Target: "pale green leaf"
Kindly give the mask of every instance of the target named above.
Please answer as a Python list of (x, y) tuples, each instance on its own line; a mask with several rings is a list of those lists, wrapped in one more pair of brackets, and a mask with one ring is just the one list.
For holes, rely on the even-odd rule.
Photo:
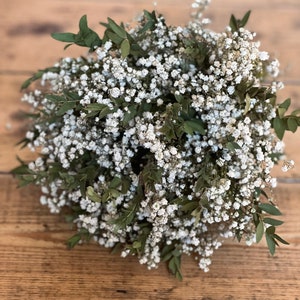
[(101, 198), (98, 194), (98, 193), (95, 192), (92, 186), (88, 186), (87, 189), (86, 194), (89, 199), (94, 202), (101, 202)]
[(121, 47), (121, 54), (123, 58), (126, 58), (130, 53), (130, 43), (128, 39), (124, 39), (122, 43), (121, 44), (120, 49)]

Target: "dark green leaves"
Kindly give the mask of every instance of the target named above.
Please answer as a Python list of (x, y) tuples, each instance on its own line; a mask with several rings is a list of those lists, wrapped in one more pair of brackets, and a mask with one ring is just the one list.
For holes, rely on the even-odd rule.
[(288, 245), (289, 243), (276, 234), (275, 233), (275, 227), (273, 226), (271, 226), (267, 228), (265, 234), (267, 244), (271, 255), (274, 255), (275, 253), (276, 246), (279, 246), (278, 241), (284, 244)]
[(145, 53), (134, 38), (126, 31), (123, 25), (118, 25), (115, 21), (110, 18), (108, 18), (108, 23), (101, 23), (102, 25), (106, 27), (106, 31), (105, 31), (103, 39), (103, 43), (104, 43), (110, 39), (117, 49), (120, 49), (122, 57), (125, 58), (129, 55), (133, 55), (138, 56), (145, 54)]
[(209, 49), (205, 42), (194, 41), (188, 40), (189, 41), (185, 41), (185, 48), (186, 46), (185, 52), (187, 60), (192, 62), (192, 63), (197, 65), (200, 68), (204, 67), (205, 68), (207, 63), (209, 54)]
[(139, 32), (141, 34), (146, 33), (148, 30), (151, 31), (155, 28), (155, 24), (157, 23), (157, 19), (156, 16), (155, 11), (152, 11), (151, 13), (145, 10), (144, 11), (144, 16), (147, 21), (146, 20), (145, 24)]
[(181, 271), (181, 254), (180, 250), (176, 248), (177, 247), (172, 244), (170, 245), (166, 245), (162, 250), (161, 254), (161, 258), (163, 262), (168, 262), (168, 267), (170, 271), (177, 279), (181, 281), (183, 279)]
[(235, 19), (237, 18), (233, 15), (231, 15), (229, 26), (230, 26), (233, 32), (235, 32), (239, 30), (240, 28), (245, 27), (249, 19), (251, 12), (252, 11), (248, 11), (243, 17), (242, 19)]
[(83, 241), (89, 241), (92, 236), (91, 235), (88, 231), (87, 229), (81, 228), (77, 233), (67, 240), (67, 245), (69, 249), (70, 249), (74, 248), (77, 244)]
[(62, 116), (68, 111), (72, 109), (75, 109), (79, 103), (80, 98), (77, 93), (65, 91), (60, 95), (52, 94), (48, 94), (44, 96), (50, 101), (56, 104), (57, 109), (56, 114), (56, 116)]
[(283, 138), (285, 131), (287, 131), (296, 132), (298, 128), (300, 125), (300, 118), (298, 115), (300, 111), (298, 110), (293, 111), (290, 115), (285, 115), (290, 106), (292, 100), (288, 98), (282, 103), (277, 106), (277, 112), (276, 116), (273, 120), (272, 125), (276, 134), (279, 139), (283, 139)]
[(79, 31), (77, 34), (69, 33), (53, 33), (51, 36), (55, 39), (62, 42), (65, 42), (70, 43), (64, 47), (66, 48), (73, 44), (84, 47), (89, 47), (90, 51), (94, 51), (96, 47), (100, 47), (102, 43), (100, 38), (99, 38), (98, 34), (88, 27), (86, 14), (82, 16), (79, 22)]
[(275, 219), (270, 217), (266, 217), (265, 214), (266, 213), (270, 215), (277, 216), (281, 215), (281, 212), (273, 204), (269, 203), (260, 203), (257, 208), (257, 212), (254, 216), (254, 222), (256, 225), (256, 243), (260, 242), (264, 234), (266, 239), (266, 240), (269, 251), (271, 255), (275, 255), (276, 246), (279, 246), (278, 242), (285, 244), (289, 244), (287, 242), (275, 233), (276, 227), (282, 225), (283, 221)]
[(260, 203), (258, 207), (262, 210), (271, 215), (275, 215), (277, 216), (282, 215), (280, 211), (273, 205), (269, 203)]
[(207, 132), (206, 131), (204, 127), (204, 124), (202, 120), (193, 118), (193, 119), (185, 121), (183, 124), (183, 131), (191, 135), (194, 133), (199, 133), (202, 135), (203, 135)]

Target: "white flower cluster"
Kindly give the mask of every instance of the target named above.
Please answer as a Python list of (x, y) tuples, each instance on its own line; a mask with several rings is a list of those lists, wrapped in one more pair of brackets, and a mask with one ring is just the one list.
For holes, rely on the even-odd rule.
[[(270, 124), (275, 115), (275, 108), (267, 94), (275, 95), (281, 84), (270, 84), (269, 89), (262, 86), (265, 74), (275, 77), (278, 73), (278, 61), (270, 61), (268, 53), (259, 50), (259, 43), (253, 41), (254, 34), (242, 28), (234, 32), (229, 26), (222, 34), (205, 29), (203, 23), (195, 20), (185, 27), (172, 27), (165, 24), (164, 19), (159, 17), (153, 31), (145, 33), (138, 43), (146, 54), (137, 58), (133, 55), (123, 58), (111, 41), (107, 41), (88, 58), (65, 58), (55, 65), (58, 71), (45, 72), (41, 81), (53, 97), (47, 92), (36, 91), (23, 97), (41, 114), (26, 136), (30, 147), (41, 151), (40, 157), (29, 165), (30, 169), (38, 175), (43, 194), (40, 202), (49, 206), (52, 212), (59, 212), (62, 206), (77, 207), (75, 222), (79, 228), (84, 229), (105, 247), (113, 247), (119, 243), (125, 246), (121, 256), (133, 253), (139, 255), (139, 261), (151, 268), (156, 267), (162, 259), (161, 253), (165, 245), (176, 248), (182, 253), (190, 254), (195, 253), (199, 258), (199, 267), (207, 272), (213, 251), (220, 246), (224, 238), (243, 236), (250, 244), (254, 235), (253, 214), (258, 201), (257, 190), (276, 187), (276, 180), (269, 175), (275, 163), (272, 154), (282, 153), (284, 144), (276, 138)], [(130, 30), (131, 35), (138, 38), (141, 27)], [(61, 94), (66, 98), (66, 104), (60, 101)], [(203, 1), (196, 1), (194, 6), (198, 7)]]

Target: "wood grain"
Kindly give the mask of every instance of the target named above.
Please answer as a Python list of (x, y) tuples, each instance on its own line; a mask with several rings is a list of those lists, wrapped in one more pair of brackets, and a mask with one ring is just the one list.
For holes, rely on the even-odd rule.
[[(51, 65), (61, 56), (76, 56), (84, 54), (83, 49), (71, 48), (64, 52), (62, 44), (52, 40), (48, 35), (54, 31), (77, 31), (77, 24), (81, 15), (87, 14), (90, 25), (98, 31), (102, 27), (97, 23), (109, 16), (119, 21), (132, 19), (142, 9), (153, 9), (153, 0), (74, 0), (70, 1), (62, 0), (0, 0), (0, 162), (0, 300), (26, 299), (100, 299), (203, 300), (238, 300), (242, 299), (261, 300), (293, 300), (300, 299), (300, 201), (300, 162), (299, 147), (300, 133), (286, 135), (285, 140), (288, 158), (296, 160), (296, 166), (289, 174), (282, 174), (278, 168), (274, 173), (281, 177), (275, 196), (283, 212), (285, 224), (278, 231), (291, 244), (279, 248), (274, 258), (269, 256), (264, 242), (251, 248), (233, 241), (226, 241), (224, 246), (215, 253), (210, 273), (201, 272), (192, 257), (183, 257), (183, 282), (176, 281), (162, 264), (159, 269), (149, 271), (137, 262), (135, 257), (124, 259), (93, 243), (82, 245), (70, 251), (65, 247), (65, 240), (74, 234), (74, 230), (66, 224), (63, 215), (51, 215), (46, 207), (40, 205), (38, 187), (17, 188), (17, 182), (7, 173), (17, 164), (15, 156), (19, 155), (28, 160), (36, 155), (27, 151), (20, 152), (15, 146), (25, 132), (27, 123), (20, 112), (29, 108), (20, 102), (21, 94), (18, 87), (35, 70)], [(279, 58), (282, 66), (281, 78), (286, 84), (286, 88), (279, 93), (280, 98), (293, 97), (294, 108), (300, 108), (300, 20), (300, 0), (214, 0), (206, 15), (214, 21), (212, 28), (219, 31), (226, 26), (231, 13), (241, 16), (249, 9), (253, 9), (249, 27), (258, 33), (257, 37), (262, 41), (262, 48)], [(158, 10), (166, 15), (168, 21), (174, 24), (184, 24), (189, 17), (188, 1), (176, 0), (158, 0)]]

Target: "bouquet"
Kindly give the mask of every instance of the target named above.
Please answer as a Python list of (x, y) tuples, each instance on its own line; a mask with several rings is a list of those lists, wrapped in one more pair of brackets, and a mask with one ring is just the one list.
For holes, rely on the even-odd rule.
[[(122, 257), (136, 255), (140, 263), (154, 269), (162, 262), (167, 262), (170, 271), (178, 278), (182, 278), (180, 267), (182, 254), (195, 255), (201, 269), (208, 271), (213, 252), (228, 238), (243, 240), (249, 245), (265, 236), (270, 253), (274, 254), (276, 245), (287, 242), (276, 234), (276, 227), (284, 222), (274, 217), (281, 214), (272, 195), (277, 180), (271, 176), (272, 167), (283, 159), (283, 137), (286, 130), (295, 132), (300, 124), (299, 110), (287, 114), (291, 99), (277, 104), (276, 93), (284, 84), (275, 80), (279, 72), (279, 62), (260, 49), (260, 43), (254, 40), (255, 34), (245, 29), (251, 11), (241, 19), (231, 16), (229, 25), (220, 33), (207, 29), (208, 20), (202, 17), (202, 12), (208, 1), (197, 1), (193, 5), (197, 12), (185, 27), (167, 25), (165, 19), (155, 12), (145, 11), (134, 26), (118, 24), (108, 17), (103, 38), (88, 27), (86, 15), (80, 19), (78, 33), (53, 33), (53, 39), (68, 43), (66, 48), (73, 44), (89, 48), (89, 53), (83, 57), (62, 59), (53, 66), (39, 71), (25, 82), (21, 88), (26, 89), (36, 80), (40, 83), (23, 95), (23, 100), (32, 105), (30, 128), (21, 143), (38, 153), (35, 161), (25, 162), (20, 159), (20, 166), (13, 170), (21, 185), (32, 184), (41, 186), (41, 203), (48, 206), (52, 213), (58, 213), (64, 208), (69, 208), (68, 220), (76, 225), (78, 232), (67, 241), (70, 247), (87, 240), (93, 239), (102, 246), (120, 251)], [(286, 171), (293, 166), (293, 161), (284, 161), (282, 169)]]

